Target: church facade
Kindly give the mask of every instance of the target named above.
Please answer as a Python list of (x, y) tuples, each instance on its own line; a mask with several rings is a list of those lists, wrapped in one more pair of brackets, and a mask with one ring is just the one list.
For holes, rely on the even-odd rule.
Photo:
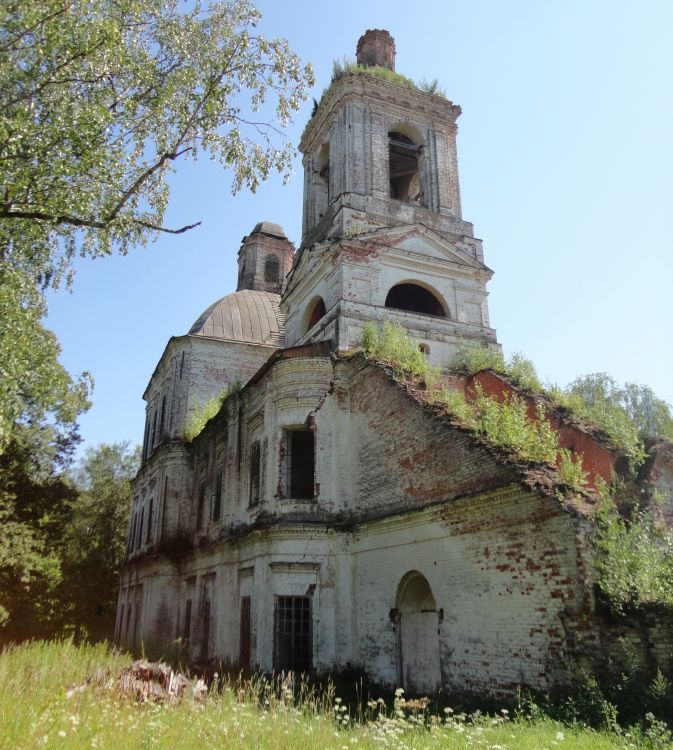
[[(356, 353), (366, 321), (399, 321), (432, 363), (445, 368), (463, 340), (499, 348), (489, 321), (486, 286), (492, 275), (471, 224), (462, 219), (456, 149), (456, 122), (461, 109), (445, 99), (376, 75), (376, 68), (394, 69), (394, 43), (387, 31), (373, 30), (360, 37), (357, 53), (362, 68), (334, 79), (303, 133), (304, 196), (302, 242), (296, 250), (279, 225), (262, 221), (244, 238), (239, 253), (238, 289), (206, 309), (186, 335), (171, 337), (145, 391), (147, 410), (142, 466), (134, 482), (134, 500), (117, 614), (116, 637), (120, 645), (168, 650), (176, 642), (193, 661), (217, 660), (247, 668), (325, 672), (358, 667), (379, 683), (421, 694), (443, 689), (512, 691), (521, 684), (544, 690), (566, 679), (572, 662), (595, 649), (601, 637), (596, 611), (587, 508), (560, 502), (550, 466), (534, 472), (506, 458), (419, 398), (384, 367)], [(209, 399), (227, 394), (219, 411), (196, 436), (184, 436), (191, 416)], [(611, 472), (616, 457), (597, 446), (595, 454)]]

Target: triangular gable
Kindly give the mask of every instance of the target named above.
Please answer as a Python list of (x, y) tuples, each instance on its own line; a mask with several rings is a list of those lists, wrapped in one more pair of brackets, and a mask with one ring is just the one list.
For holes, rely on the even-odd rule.
[(418, 224), (393, 227), (387, 227), (351, 237), (340, 238), (344, 244), (386, 247), (392, 255), (397, 250), (404, 254), (412, 254), (423, 257), (428, 260), (437, 260), (492, 273), (490, 269), (467, 250), (449, 241), (424, 225)]

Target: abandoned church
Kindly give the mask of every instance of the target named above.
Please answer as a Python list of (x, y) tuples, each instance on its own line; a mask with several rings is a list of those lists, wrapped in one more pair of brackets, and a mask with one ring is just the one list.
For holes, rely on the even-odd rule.
[[(249, 669), (327, 672), (358, 668), (379, 684), (425, 694), (439, 689), (510, 692), (523, 685), (545, 690), (566, 680), (572, 666), (629, 639), (667, 670), (671, 669), (673, 631), (655, 614), (637, 626), (609, 621), (596, 595), (591, 534), (592, 492), (578, 492), (572, 501), (559, 492), (555, 465), (518, 461), (423, 398), (418, 388), (397, 378), (390, 368), (359, 350), (367, 322), (399, 322), (429, 361), (444, 371), (464, 342), (500, 350), (488, 313), (487, 285), (492, 275), (471, 224), (462, 218), (456, 147), (458, 107), (445, 98), (395, 81), (395, 44), (388, 31), (369, 30), (357, 42), (357, 65), (335, 77), (306, 126), (300, 142), (304, 171), (303, 226), (300, 246), (296, 249), (279, 224), (261, 220), (243, 240), (238, 253), (238, 288), (206, 309), (186, 333), (170, 338), (143, 394), (147, 405), (142, 466), (133, 482), (134, 498), (116, 620), (116, 642), (131, 649), (181, 649), (194, 662), (216, 660)], [(549, 413), (562, 445), (582, 454), (590, 486), (619, 472), (622, 456), (595, 430)], [(665, 494), (664, 510), (670, 523), (673, 462), (669, 443), (648, 457), (647, 484)], [(474, 385), (503, 399), (517, 387), (491, 370), (469, 375), (445, 375), (447, 383), (467, 393)], [(192, 416), (212, 398), (223, 398), (218, 411), (195, 436), (186, 430)]]

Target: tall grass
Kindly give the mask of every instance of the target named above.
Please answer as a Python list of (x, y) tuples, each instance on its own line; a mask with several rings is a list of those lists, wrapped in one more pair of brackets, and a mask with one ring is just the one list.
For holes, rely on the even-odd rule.
[(99, 646), (74, 647), (71, 643), (34, 643), (4, 650), (0, 655), (0, 749), (12, 750), (40, 748), (133, 750), (143, 748), (164, 748), (174, 750), (207, 750), (211, 748), (277, 750), (297, 748), (304, 750), (403, 749), (431, 750), (478, 747), (493, 750), (573, 747), (594, 750), (634, 747), (656, 747), (635, 735), (591, 731), (577, 726), (569, 727), (548, 718), (521, 715), (512, 720), (504, 710), (496, 715), (453, 713), (450, 708), (432, 714), (424, 701), (406, 701), (400, 691), (391, 710), (382, 700), (372, 700), (364, 706), (357, 722), (347, 706), (331, 691), (320, 694), (305, 686), (298, 689), (259, 677), (246, 681), (234, 679), (216, 680), (202, 703), (189, 698), (179, 701), (159, 703), (140, 703), (119, 694), (115, 687), (114, 673), (129, 662), (129, 658)]

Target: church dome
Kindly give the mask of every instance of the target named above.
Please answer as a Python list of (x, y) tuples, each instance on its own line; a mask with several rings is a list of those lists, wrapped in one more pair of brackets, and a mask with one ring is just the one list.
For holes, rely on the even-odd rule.
[(264, 234), (283, 239), (287, 239), (287, 236), (284, 230), (279, 224), (267, 221), (263, 221), (256, 224), (256, 225), (250, 234)]
[(284, 317), (279, 308), (280, 295), (263, 291), (245, 289), (230, 294), (217, 301), (202, 313), (189, 330), (189, 334), (247, 343), (270, 345), (279, 347), (283, 345), (284, 333)]

